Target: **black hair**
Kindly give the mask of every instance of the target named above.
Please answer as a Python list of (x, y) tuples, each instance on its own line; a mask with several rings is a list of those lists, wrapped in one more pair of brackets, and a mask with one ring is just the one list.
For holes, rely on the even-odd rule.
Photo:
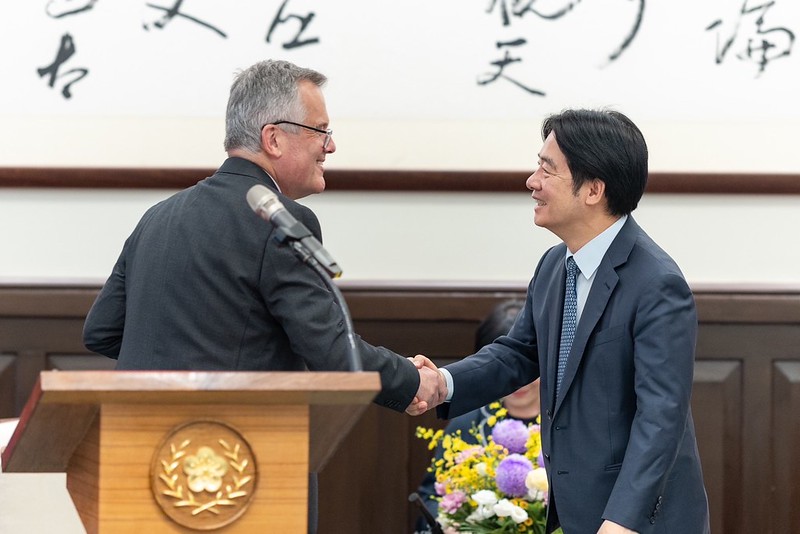
[(645, 190), (648, 176), (648, 150), (643, 134), (629, 118), (618, 111), (578, 109), (564, 111), (546, 118), (542, 126), (542, 137), (544, 141), (552, 131), (558, 146), (564, 155), (573, 178), (573, 186), (576, 193), (585, 182), (596, 178), (604, 182), (610, 215), (627, 215), (635, 209)]
[(476, 351), (495, 340), (499, 336), (507, 334), (524, 305), (525, 301), (520, 299), (512, 299), (504, 301), (499, 304), (485, 317), (476, 330), (475, 339), (475, 349)]

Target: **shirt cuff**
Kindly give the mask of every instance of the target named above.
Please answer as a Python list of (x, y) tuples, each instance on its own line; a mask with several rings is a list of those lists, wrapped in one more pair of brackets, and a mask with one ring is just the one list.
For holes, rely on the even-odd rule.
[(447, 390), (447, 396), (443, 402), (450, 402), (452, 398), (453, 394), (454, 385), (452, 376), (447, 369), (442, 367), (443, 368), (439, 368), (440, 373), (441, 372), (445, 379)]

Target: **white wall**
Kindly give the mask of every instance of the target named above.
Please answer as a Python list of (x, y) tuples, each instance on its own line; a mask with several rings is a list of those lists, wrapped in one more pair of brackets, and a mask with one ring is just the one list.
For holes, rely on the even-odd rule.
[[(532, 201), (523, 193), (385, 193), (329, 192), (305, 200), (316, 211), (323, 225), (325, 245), (344, 268), (344, 280), (491, 281), (527, 282), (543, 250), (557, 241), (550, 233), (532, 224)], [(633, 216), (677, 259), (691, 283), (730, 283), (800, 285), (800, 251), (795, 234), (800, 222), (800, 197), (647, 195)], [(145, 209), (170, 193), (166, 191), (109, 191), (8, 189), (0, 191), (0, 252), (0, 280), (28, 280), (44, 282), (50, 280), (101, 281), (108, 275), (123, 243)]]
[[(722, 0), (647, 3), (638, 33), (618, 60), (607, 57), (633, 25), (641, 2), (621, 0), (576, 3), (569, 16), (549, 21), (528, 14), (502, 26), (497, 2), (380, 2), (379, 8), (364, 0), (344, 0), (333, 3), (292, 0), (291, 12), (316, 14), (305, 37), (319, 36), (320, 44), (288, 51), (280, 46), (292, 32), (284, 25), (272, 44), (264, 41), (267, 26), (281, 2), (234, 0), (230, 4), (198, 0), (182, 10), (227, 32), (226, 40), (186, 19), (174, 19), (160, 31), (152, 24), (161, 13), (139, 2), (97, 3), (88, 11), (60, 18), (48, 17), (41, 2), (15, 2), (8, 7), (0, 37), (1, 49), (15, 51), (1, 59), (5, 81), (0, 87), (0, 166), (181, 167), (214, 168), (222, 161), (223, 109), (233, 70), (267, 57), (280, 57), (322, 70), (331, 78), (326, 93), (338, 150), (328, 161), (328, 168), (353, 169), (533, 170), (540, 142), (538, 131), (542, 117), (563, 107), (609, 105), (628, 113), (643, 129), (651, 151), (651, 171), (800, 173), (796, 142), (800, 124), (798, 50), (771, 61), (759, 75), (755, 59), (736, 58), (761, 23), (778, 52), (786, 45), (786, 31), (800, 32), (797, 1), (777, 0), (768, 8), (742, 17), (739, 3)], [(326, 244), (350, 280), (526, 281), (544, 249), (556, 241), (549, 233), (532, 225), (531, 199), (521, 194), (328, 192), (305, 200), (322, 220)], [(694, 283), (800, 284), (800, 248), (796, 243), (800, 198), (793, 196), (724, 196), (647, 195), (633, 216), (674, 256)], [(99, 281), (107, 276), (124, 240), (145, 209), (171, 192), (158, 190), (0, 189), (0, 279), (45, 281), (56, 279)], [(61, 80), (51, 89), (35, 71), (53, 61), (60, 36), (71, 33), (77, 49), (64, 68), (87, 67), (90, 74), (74, 85), (71, 100), (60, 96)], [(513, 52), (522, 60), (504, 74), (548, 91), (547, 97), (532, 97), (505, 80), (481, 87), (476, 82), (501, 55), (495, 42), (522, 37), (528, 42)], [(719, 64), (715, 61), (721, 41), (735, 36), (730, 52)], [(82, 3), (47, 2), (52, 11)]]

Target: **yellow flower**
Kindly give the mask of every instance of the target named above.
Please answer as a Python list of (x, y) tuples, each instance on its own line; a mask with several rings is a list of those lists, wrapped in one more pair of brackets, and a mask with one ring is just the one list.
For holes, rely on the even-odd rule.
[[(498, 490), (495, 478), (498, 465), (509, 455), (509, 451), (494, 441), (491, 435), (486, 435), (475, 425), (468, 433), (474, 438), (468, 442), (463, 439), (460, 431), (449, 435), (444, 435), (442, 431), (435, 432), (430, 429), (419, 428), (416, 435), (441, 447), (442, 457), (433, 461), (431, 467), (437, 482), (443, 489), (445, 495), (451, 495), (457, 492), (468, 496), (468, 500), (456, 512), (440, 512), (452, 526), (466, 521), (471, 522), (467, 518), (476, 511), (478, 504), (475, 500), (469, 497), (481, 491), (493, 492), (500, 497), (507, 498)], [(540, 497), (532, 494), (522, 498), (508, 499), (520, 513), (527, 513), (527, 520), (518, 525), (519, 532), (530, 532), (532, 528), (539, 529), (544, 527), (544, 507)], [(538, 426), (530, 426), (526, 454), (534, 464), (541, 450), (541, 440)], [(490, 427), (501, 419), (507, 416), (507, 412), (500, 403), (494, 403), (489, 407), (493, 411), (487, 421)], [(499, 528), (500, 524), (491, 519), (492, 528)]]

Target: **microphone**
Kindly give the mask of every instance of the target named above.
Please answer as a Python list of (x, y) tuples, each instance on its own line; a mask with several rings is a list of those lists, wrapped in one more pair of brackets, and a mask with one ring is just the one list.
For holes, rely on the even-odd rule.
[(276, 238), (281, 242), (294, 241), (293, 248), (300, 249), (304, 261), (308, 262), (315, 261), (333, 278), (341, 277), (342, 271), (336, 262), (313, 235), (309, 229), (288, 212), (275, 193), (264, 185), (253, 185), (246, 194), (247, 201), (252, 210), (263, 219), (273, 224), (277, 231)]
[(275, 226), (275, 238), (282, 243), (287, 243), (299, 258), (316, 272), (331, 292), (343, 315), (351, 370), (357, 372), (363, 371), (363, 367), (351, 317), (342, 293), (332, 279), (341, 276), (342, 270), (305, 225), (296, 220), (286, 209), (272, 190), (260, 184), (250, 188), (246, 195), (248, 204), (255, 213)]

